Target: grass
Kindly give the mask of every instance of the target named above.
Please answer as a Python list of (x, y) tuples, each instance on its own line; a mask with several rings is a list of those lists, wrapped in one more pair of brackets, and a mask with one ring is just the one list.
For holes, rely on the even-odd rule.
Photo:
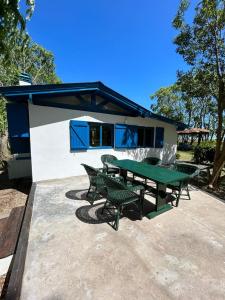
[(179, 160), (186, 161), (191, 161), (193, 158), (194, 153), (191, 149), (190, 151), (177, 151), (177, 155), (178, 154), (180, 155)]

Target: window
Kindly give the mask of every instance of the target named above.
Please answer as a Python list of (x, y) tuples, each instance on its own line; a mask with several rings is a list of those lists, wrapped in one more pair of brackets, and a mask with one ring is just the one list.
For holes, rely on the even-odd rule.
[(111, 146), (112, 148), (113, 144), (113, 140), (114, 132), (113, 128), (114, 129), (112, 125), (104, 124), (102, 126), (102, 146)]
[(114, 137), (113, 130), (113, 125), (109, 124), (89, 123), (89, 129), (90, 127), (89, 135), (90, 133), (89, 139), (89, 143), (90, 147), (113, 147), (114, 142), (113, 135)]
[(154, 147), (154, 127), (149, 127), (145, 128), (145, 146), (148, 147)]
[(96, 124), (91, 124), (90, 127), (90, 132), (89, 143), (91, 147), (99, 147), (100, 145), (100, 125), (98, 124), (94, 125)]
[(137, 146), (140, 147), (144, 147), (144, 128), (142, 127), (138, 127), (138, 141)]
[(164, 142), (164, 128), (160, 127), (146, 127), (136, 126), (124, 124), (116, 124), (114, 129), (114, 125), (110, 124), (79, 121), (72, 120), (70, 123), (70, 143), (72, 151), (102, 148), (109, 148), (114, 147), (114, 138), (115, 140), (115, 148), (123, 148), (129, 149), (141, 147), (148, 147), (163, 148)]
[(155, 144), (155, 148), (163, 148), (164, 144), (164, 128), (162, 127), (156, 127), (156, 135)]

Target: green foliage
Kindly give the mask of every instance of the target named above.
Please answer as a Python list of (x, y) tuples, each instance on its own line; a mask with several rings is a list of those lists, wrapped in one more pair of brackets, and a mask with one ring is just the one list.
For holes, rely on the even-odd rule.
[[(10, 51), (11, 52), (7, 55), (11, 58), (5, 62), (4, 55), (0, 55), (0, 86), (8, 86), (18, 84), (18, 77), (21, 72), (25, 72), (31, 75), (34, 84), (60, 83), (60, 80), (57, 76), (55, 70), (54, 58), (53, 54), (31, 40), (26, 34), (21, 34), (17, 29), (17, 33), (13, 39), (13, 46)], [(4, 133), (6, 126), (5, 99), (0, 98), (0, 133)]]
[[(35, 1), (33, 0), (19, 1), (21, 0), (1, 0), (0, 3), (0, 53), (5, 54), (6, 58), (10, 48), (10, 42), (16, 33), (17, 35), (17, 29), (19, 29), (21, 33), (25, 31), (26, 21), (30, 19), (34, 11)], [(26, 7), (24, 15), (20, 9), (20, 6)], [(23, 2), (21, 6), (20, 2)]]
[(25, 72), (31, 75), (34, 84), (59, 83), (60, 81), (56, 75), (55, 70), (54, 57), (52, 53), (36, 43), (30, 38), (25, 34), (21, 35), (18, 30), (13, 39), (13, 46), (10, 51), (8, 55), (9, 55), (10, 60), (6, 61), (4, 59), (4, 55), (0, 55), (0, 85), (12, 85), (18, 83), (18, 76), (21, 72)]
[(181, 157), (181, 154), (180, 153), (176, 153), (176, 158), (178, 161)]
[[(210, 185), (216, 186), (222, 169), (225, 162), (225, 98), (225, 0), (207, 0), (199, 1), (195, 9), (195, 15), (192, 21), (185, 19), (189, 5), (189, 1), (185, 0), (181, 0), (177, 14), (173, 22), (173, 26), (179, 31), (174, 41), (177, 47), (177, 51), (184, 59), (189, 66), (188, 72), (178, 73), (178, 79), (181, 83), (181, 89), (189, 96), (197, 97), (203, 101), (203, 110), (208, 107), (211, 114), (216, 120), (215, 126), (216, 142), (216, 146), (214, 158), (214, 167)], [(199, 155), (203, 152), (202, 150)]]
[(163, 116), (171, 118), (177, 121), (184, 121), (184, 104), (182, 100), (182, 97), (179, 86), (176, 84), (170, 86), (161, 88), (152, 95), (149, 97), (152, 99), (157, 99), (157, 103), (151, 105), (151, 109), (156, 113), (160, 114)]
[(195, 147), (194, 152), (194, 159), (196, 163), (201, 163), (210, 162), (212, 163), (214, 159), (215, 151), (215, 142), (204, 142), (199, 145)]

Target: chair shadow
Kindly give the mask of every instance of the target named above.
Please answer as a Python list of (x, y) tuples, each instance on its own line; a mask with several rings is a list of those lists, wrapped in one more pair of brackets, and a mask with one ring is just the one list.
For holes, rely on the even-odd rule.
[[(106, 223), (112, 226), (110, 223), (114, 222), (115, 218), (115, 209), (113, 208), (108, 208), (103, 211), (105, 212), (101, 212), (105, 202), (98, 202), (97, 204), (91, 205), (87, 205), (79, 207), (75, 212), (76, 217), (81, 221), (88, 224), (99, 224)], [(138, 208), (136, 204), (132, 203), (124, 207), (122, 215), (120, 219), (124, 218), (128, 218), (129, 220), (134, 221), (140, 220), (140, 213)], [(155, 209), (155, 205), (151, 202), (145, 199), (143, 203), (143, 217)]]
[(84, 189), (86, 190), (71, 190), (65, 193), (66, 198), (73, 200), (87, 200), (86, 196), (87, 194), (88, 189)]
[(102, 209), (105, 202), (101, 202), (93, 205), (87, 205), (79, 207), (75, 212), (76, 217), (81, 221), (85, 223), (92, 224), (97, 224), (108, 223), (114, 221), (115, 217), (114, 209), (111, 210), (105, 209), (103, 213), (102, 214)]

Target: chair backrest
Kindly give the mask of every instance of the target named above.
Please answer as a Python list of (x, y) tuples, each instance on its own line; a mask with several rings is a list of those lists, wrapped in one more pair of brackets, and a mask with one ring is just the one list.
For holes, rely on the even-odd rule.
[(99, 176), (102, 178), (103, 178), (104, 182), (108, 192), (110, 192), (114, 190), (125, 190), (126, 188), (123, 184), (118, 181), (114, 179), (113, 178), (101, 173)]
[(101, 156), (101, 160), (104, 166), (106, 167), (108, 162), (109, 163), (110, 163), (115, 160), (119, 160), (113, 155), (106, 154)]
[(182, 164), (177, 163), (174, 165), (174, 169), (181, 172), (188, 174), (191, 178), (196, 176), (199, 175), (200, 169), (196, 166), (195, 166), (188, 164)]
[(143, 159), (142, 162), (152, 165), (159, 165), (161, 163), (161, 159), (160, 159), (156, 157), (147, 157)]
[(81, 164), (85, 169), (89, 177), (93, 177), (98, 175), (99, 173), (100, 172), (96, 169), (90, 166), (85, 164)]

